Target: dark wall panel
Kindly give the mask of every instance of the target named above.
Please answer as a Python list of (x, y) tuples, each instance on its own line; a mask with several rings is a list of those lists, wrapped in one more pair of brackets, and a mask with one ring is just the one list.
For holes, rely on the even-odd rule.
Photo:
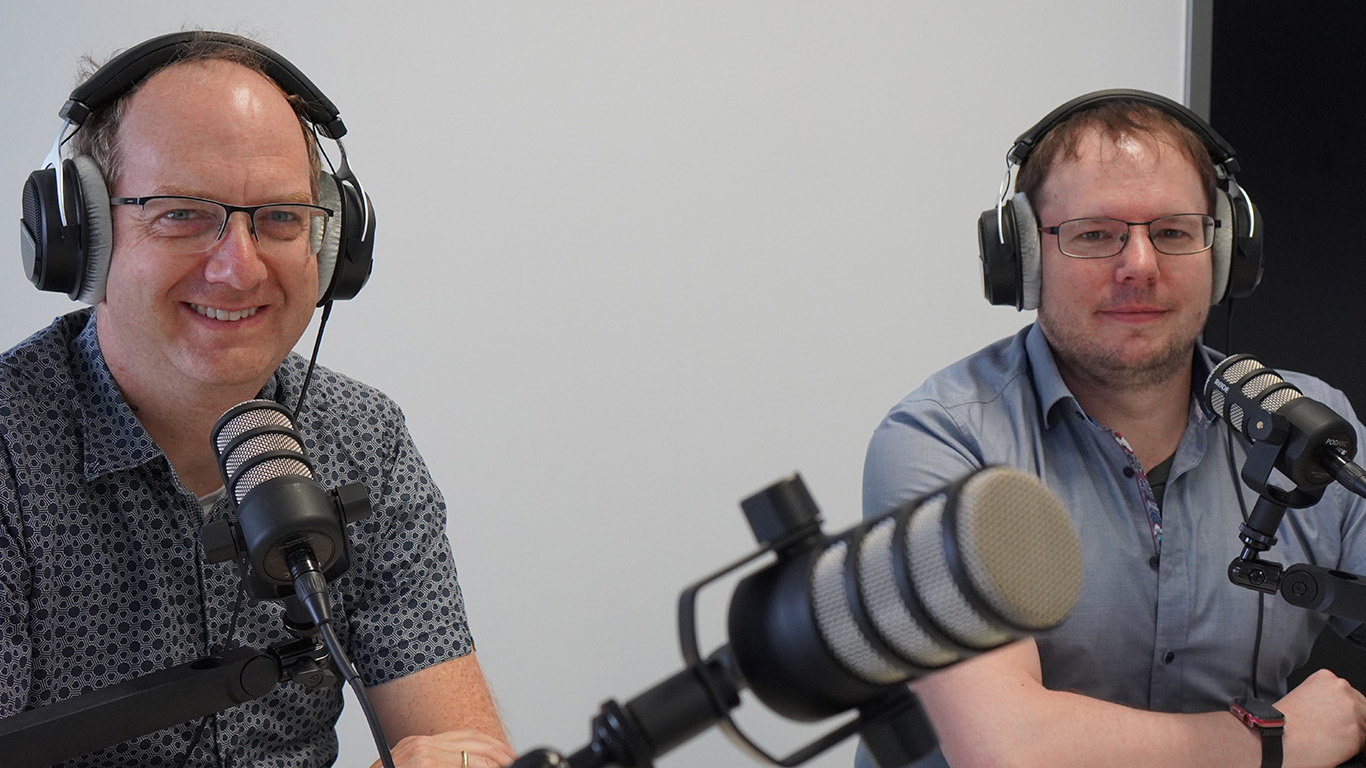
[(1269, 0), (1214, 0), (1209, 79), (1210, 121), (1236, 149), (1243, 169), (1237, 176), (1260, 210), (1265, 224), (1265, 271), (1261, 287), (1249, 298), (1213, 311), (1205, 340), (1230, 352), (1251, 352), (1271, 367), (1307, 371), (1346, 391), (1359, 413), (1366, 407), (1366, 313), (1361, 302), (1366, 289), (1366, 115), (1366, 61), (1362, 46), (1366, 30), (1366, 2), (1273, 2)]
[[(1361, 299), (1366, 290), (1366, 98), (1366, 57), (1361, 50), (1366, 31), (1366, 3), (1350, 1), (1193, 0), (1191, 105), (1200, 110), (1207, 95), (1210, 123), (1235, 147), (1242, 167), (1238, 179), (1256, 203), (1265, 222), (1265, 269), (1262, 284), (1251, 297), (1213, 310), (1206, 331), (1206, 342), (1230, 352), (1252, 353), (1272, 368), (1301, 370), (1318, 376), (1346, 392), (1359, 414), (1366, 417), (1366, 312)], [(1313, 669), (1328, 667), (1366, 691), (1366, 655), (1331, 632), (1324, 632), (1307, 664), (1290, 678), (1292, 687)]]

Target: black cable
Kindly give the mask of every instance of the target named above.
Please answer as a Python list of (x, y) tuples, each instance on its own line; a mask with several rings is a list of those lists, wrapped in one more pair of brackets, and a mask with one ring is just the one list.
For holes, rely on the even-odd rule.
[[(238, 584), (238, 598), (235, 603), (233, 615), (230, 619), (228, 627), (228, 634), (225, 640), (220, 646), (218, 652), (222, 653), (235, 647), (235, 636), (239, 626), (245, 604), (248, 598), (245, 588), (246, 569), (244, 561), (240, 559), (236, 561), (239, 575)], [(177, 768), (186, 767), (208, 724), (215, 717), (211, 713), (201, 719), (192, 737), (184, 755)], [(221, 765), (221, 759), (215, 750), (215, 757)]]
[[(1258, 674), (1265, 610), (1265, 594), (1258, 592), (1258, 612), (1253, 651), (1251, 659), (1251, 697), (1259, 698)], [(1244, 524), (1249, 520), (1249, 514), (1243, 492), (1243, 484), (1233, 456), (1233, 429), (1225, 422), (1226, 452), (1227, 459), (1234, 483), (1235, 492)], [(1232, 348), (1232, 330), (1235, 299), (1230, 296), (1227, 303), (1224, 332), (1224, 352), (1226, 356)]]
[(382, 731), (377, 715), (374, 711), (358, 672), (350, 661), (328, 621), (318, 625), (318, 630), (324, 644), (347, 684), (351, 686), (369, 726), (376, 744), (382, 764), (386, 768), (395, 768), (385, 736)]
[(306, 373), (293, 411), (292, 420), (295, 424), (299, 423), (299, 415), (315, 368), (322, 337), (333, 306), (333, 301), (329, 300), (324, 306), (315, 340)]

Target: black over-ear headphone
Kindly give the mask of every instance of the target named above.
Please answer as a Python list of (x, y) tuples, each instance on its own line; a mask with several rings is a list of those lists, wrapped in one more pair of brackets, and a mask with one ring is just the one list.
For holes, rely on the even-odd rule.
[(350, 169), (341, 139), (347, 131), (334, 104), (305, 76), (282, 56), (252, 40), (231, 34), (191, 31), (164, 35), (148, 40), (116, 56), (73, 91), (59, 114), (65, 121), (42, 169), (31, 173), (24, 186), (21, 248), (25, 271), (38, 289), (67, 293), (71, 298), (93, 304), (103, 300), (112, 247), (112, 221), (106, 184), (96, 163), (86, 155), (62, 160), (61, 147), (93, 111), (109, 105), (163, 66), (175, 60), (191, 43), (211, 43), (243, 49), (259, 58), (265, 72), (285, 93), (303, 99), (306, 116), (317, 132), (337, 142), (342, 164), (335, 174), (321, 173), (319, 204), (334, 211), (318, 256), (319, 281), (318, 304), (354, 297), (365, 284), (371, 272), (375, 216), (371, 202)]
[(1075, 113), (1108, 101), (1128, 100), (1146, 104), (1165, 112), (1200, 137), (1215, 166), (1217, 181), (1215, 218), (1219, 221), (1212, 250), (1214, 274), (1211, 304), (1218, 304), (1230, 297), (1243, 298), (1251, 294), (1262, 277), (1262, 225), (1256, 208), (1234, 178), (1239, 168), (1234, 150), (1211, 126), (1185, 106), (1156, 94), (1138, 90), (1114, 89), (1085, 94), (1058, 107), (1017, 138), (1006, 157), (1008, 167), (996, 208), (983, 211), (978, 220), (979, 255), (982, 262), (985, 296), (993, 305), (1012, 305), (1019, 309), (1037, 309), (1039, 296), (1041, 250), (1037, 218), (1023, 193), (1010, 194), (1013, 173), (1024, 164), (1045, 134)]

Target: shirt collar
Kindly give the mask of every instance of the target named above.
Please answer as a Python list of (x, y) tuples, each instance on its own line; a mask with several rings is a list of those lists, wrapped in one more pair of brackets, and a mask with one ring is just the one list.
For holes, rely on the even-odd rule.
[(1063, 381), (1050, 347), (1038, 323), (1036, 321), (1028, 330), (1025, 341), (1026, 352), (1036, 393), (1039, 410), (1038, 418), (1045, 428), (1051, 428), (1054, 408), (1061, 402), (1068, 401), (1078, 410), (1080, 409), (1073, 395)]
[(120, 392), (99, 346), (96, 329), (96, 313), (88, 308), (89, 317), (84, 327), (76, 337), (72, 346), (72, 373), (85, 448), (85, 471), (87, 479), (108, 473), (141, 465), (163, 454), (147, 433)]

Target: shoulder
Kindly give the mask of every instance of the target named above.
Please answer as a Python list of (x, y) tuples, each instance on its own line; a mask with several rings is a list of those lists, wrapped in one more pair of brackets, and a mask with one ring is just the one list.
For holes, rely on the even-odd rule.
[(91, 311), (87, 308), (58, 317), (47, 327), (38, 331), (0, 355), (0, 395), (7, 399), (41, 395), (45, 397), (55, 388), (69, 380), (69, 371), (75, 340), (85, 328)]
[[(397, 455), (412, 446), (404, 413), (394, 400), (378, 388), (324, 366), (317, 366), (314, 370), (295, 425), (306, 440), (308, 451), (321, 468), (350, 475), (384, 472)], [(306, 375), (307, 361), (292, 352), (277, 371), (280, 390), (272, 397), (290, 409), (294, 408)]]
[(1317, 377), (1297, 371), (1280, 371), (1282, 378), (1300, 390), (1305, 396), (1324, 403), (1332, 408), (1341, 415), (1357, 420), (1356, 415), (1345, 393)]
[(864, 466), (864, 510), (867, 515), (878, 514), (902, 502), (942, 486), (988, 464), (1021, 464), (1020, 454), (1038, 441), (1021, 435), (1024, 430), (1043, 430), (1042, 421), (1032, 415), (1039, 411), (1025, 341), (1028, 329), (1012, 337), (996, 342), (934, 374), (889, 411), (870, 439)]
[(1025, 343), (1028, 328), (1015, 335), (995, 342), (933, 374), (890, 410), (887, 421), (898, 421), (900, 416), (928, 410), (940, 410), (952, 413), (963, 413), (986, 410), (1012, 410), (1019, 407), (1033, 389), (1030, 379), (1030, 365)]

